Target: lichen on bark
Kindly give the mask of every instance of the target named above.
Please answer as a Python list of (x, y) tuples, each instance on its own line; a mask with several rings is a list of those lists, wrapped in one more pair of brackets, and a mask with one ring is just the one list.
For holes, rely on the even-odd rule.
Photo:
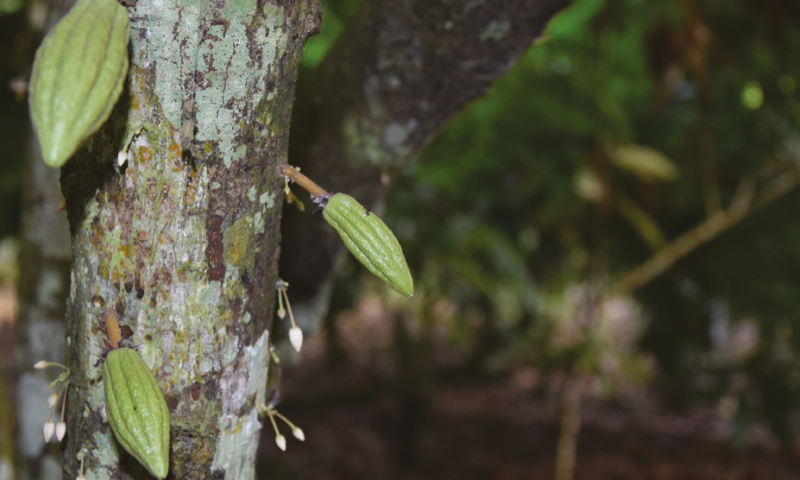
[[(101, 343), (98, 325), (109, 307), (134, 331), (131, 340), (158, 379), (167, 400), (171, 422), (170, 475), (175, 478), (253, 478), (260, 425), (256, 411), (256, 398), (265, 398), (270, 327), (277, 275), (280, 179), (274, 166), (285, 161), (295, 80), (304, 42), (317, 28), (320, 10), (315, 0), (140, 1), (131, 9), (131, 67), (126, 90), (107, 125), (61, 170), (73, 245), (72, 283), (68, 305), (67, 361), (73, 373), (68, 404), (69, 410), (65, 468), (70, 476), (77, 476), (76, 452), (86, 447), (86, 478), (138, 478), (143, 470), (115, 445), (105, 420), (100, 369)], [(125, 166), (115, 166), (116, 154), (138, 128)]]

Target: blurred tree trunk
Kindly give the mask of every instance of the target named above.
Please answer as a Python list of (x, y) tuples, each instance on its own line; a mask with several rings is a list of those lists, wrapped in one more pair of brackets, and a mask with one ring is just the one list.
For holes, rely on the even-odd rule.
[(15, 437), (13, 434), (13, 407), (11, 402), (6, 393), (6, 381), (4, 377), (8, 372), (5, 367), (0, 370), (0, 480), (12, 480), (16, 478), (16, 470), (14, 467), (15, 445)]
[[(392, 175), (406, 166), (455, 114), (470, 102), (487, 93), (493, 82), (506, 74), (540, 35), (551, 17), (568, 4), (568, 0), (365, 0), (323, 62), (298, 89), (298, 99), (293, 120), (299, 128), (293, 129), (290, 160), (331, 192), (346, 191), (368, 206), (380, 199)], [(326, 310), (329, 293), (328, 279), (342, 246), (335, 233), (321, 222), (287, 208), (284, 220), (281, 271), (291, 284), (294, 304), (303, 317), (318, 321)]]
[(573, 371), (568, 374), (564, 384), (561, 402), (561, 428), (558, 440), (554, 471), (554, 480), (573, 480), (577, 458), (577, 447), (581, 424), (581, 417), (583, 389), (585, 381), (585, 375), (579, 371)]
[(33, 371), (33, 364), (41, 359), (62, 363), (64, 359), (64, 344), (66, 301), (69, 289), (71, 252), (68, 226), (65, 213), (57, 211), (61, 196), (58, 170), (45, 166), (33, 137), (24, 178), (19, 289), (19, 314), (17, 320), (17, 359), (20, 374), (16, 389), (17, 423), (17, 447), (20, 480), (61, 478), (61, 456), (58, 445), (45, 445), (42, 428), (51, 413), (46, 401), (52, 390), (47, 386), (54, 377), (52, 372)]
[[(61, 456), (59, 444), (45, 445), (42, 428), (51, 413), (46, 400), (51, 392), (48, 385), (53, 378), (52, 372), (34, 371), (32, 365), (41, 359), (62, 363), (64, 359), (64, 344), (66, 301), (69, 290), (71, 254), (68, 223), (64, 212), (58, 212), (58, 206), (62, 200), (58, 170), (45, 166), (32, 128), (29, 137), (23, 187), (20, 242), (19, 279), (16, 355), (19, 375), (16, 390), (16, 427), (17, 479), (62, 479)], [(74, 0), (54, 0), (50, 2), (48, 18), (45, 30), (49, 30), (69, 9)], [(42, 25), (31, 25), (37, 36), (41, 34)]]
[[(140, 478), (144, 469), (118, 447), (104, 417), (104, 398), (99, 360), (102, 350), (98, 325), (110, 308), (115, 310), (122, 324), (132, 327), (132, 340), (147, 365), (153, 369), (167, 400), (171, 421), (170, 478), (253, 479), (260, 426), (255, 403), (265, 398), (277, 265), (282, 181), (275, 166), (286, 161), (295, 80), (305, 40), (317, 30), (321, 12), (315, 0), (196, 2), (141, 0), (131, 9), (131, 65), (126, 88), (110, 120), (61, 171), (72, 238), (73, 270), (67, 317), (66, 360), (72, 372), (68, 401), (67, 439), (64, 454), (66, 476), (78, 476), (77, 452), (87, 449), (86, 466), (98, 478)], [(127, 164), (117, 168), (117, 153), (129, 138), (133, 138)]]

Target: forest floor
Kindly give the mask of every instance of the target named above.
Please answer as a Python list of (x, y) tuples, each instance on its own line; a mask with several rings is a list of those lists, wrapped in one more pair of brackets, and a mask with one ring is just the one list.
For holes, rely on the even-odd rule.
[[(439, 383), (427, 401), (384, 388), (344, 386), (339, 379), (366, 376), (349, 368), (332, 368), (304, 363), (284, 370), (284, 400), (278, 410), (304, 429), (306, 440), (303, 444), (293, 439), (284, 427), (289, 446), (285, 454), (276, 448), (272, 428), (265, 423), (260, 448), (259, 478), (332, 480), (385, 479), (460, 479), (552, 479), (559, 428), (558, 399), (540, 395), (524, 378), (530, 374), (523, 371), (509, 377), (460, 379)], [(727, 425), (712, 408), (701, 408), (680, 414), (668, 411), (657, 403), (651, 394), (641, 393), (612, 403), (589, 398), (584, 401), (575, 472), (575, 480), (647, 479), (670, 480), (800, 480), (800, 455), (783, 454), (761, 426), (755, 436), (764, 438), (743, 449), (733, 447)], [(315, 383), (317, 388), (307, 389), (309, 383)], [(319, 388), (322, 383), (335, 388)]]
[[(339, 480), (391, 480), (552, 479), (560, 427), (560, 394), (563, 377), (541, 375), (532, 367), (519, 367), (506, 374), (479, 375), (423, 368), (418, 364), (400, 375), (391, 345), (392, 327), (385, 315), (360, 312), (345, 320), (348, 335), (343, 338), (344, 357), (332, 362), (326, 353), (324, 333), (306, 341), (300, 362), (282, 368), (280, 411), (304, 430), (307, 441), (300, 443), (282, 426), (289, 446), (285, 454), (275, 446), (273, 429), (265, 421), (259, 453), (258, 478), (274, 480), (290, 479)], [(583, 403), (574, 480), (800, 480), (800, 447), (792, 453), (783, 452), (765, 426), (756, 423), (748, 445), (737, 448), (732, 440), (732, 425), (712, 405), (678, 413), (665, 408), (653, 386), (623, 388), (613, 400), (603, 399), (588, 381)], [(365, 321), (373, 327), (358, 330)]]

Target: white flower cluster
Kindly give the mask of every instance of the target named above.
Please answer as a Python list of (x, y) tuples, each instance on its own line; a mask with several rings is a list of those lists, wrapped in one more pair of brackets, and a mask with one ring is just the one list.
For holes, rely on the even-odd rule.
[[(57, 379), (50, 383), (49, 387), (55, 390), (48, 398), (48, 404), (51, 409), (51, 414), (49, 419), (44, 425), (43, 431), (45, 442), (49, 442), (55, 433), (57, 440), (62, 441), (66, 433), (66, 425), (64, 421), (66, 400), (69, 383), (70, 370), (62, 364), (41, 360), (34, 365), (34, 369), (44, 369), (51, 366), (60, 368), (64, 370)], [(58, 423), (53, 422), (58, 401), (60, 397), (62, 398), (61, 405), (61, 417)]]

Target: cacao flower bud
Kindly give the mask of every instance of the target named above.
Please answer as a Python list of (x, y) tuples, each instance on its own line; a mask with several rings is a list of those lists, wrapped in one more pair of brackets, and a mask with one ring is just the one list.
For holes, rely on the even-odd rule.
[(121, 92), (128, 68), (128, 45), (130, 34), (130, 25), (127, 10), (115, 0), (79, 0), (45, 38), (36, 53), (29, 88), (29, 107), (32, 121), (38, 137), (45, 163), (53, 167), (60, 167), (70, 158), (86, 139), (96, 132), (107, 119)]
[(300, 328), (295, 326), (290, 329), (289, 334), (290, 342), (297, 352), (300, 352), (303, 342), (303, 333)]
[(285, 451), (286, 451), (286, 447), (287, 445), (285, 437), (283, 435), (280, 435), (276, 436), (276, 443), (280, 450)]
[(65, 435), (66, 431), (66, 424), (63, 422), (59, 422), (56, 426), (56, 436), (58, 440), (58, 441), (62, 441)]
[(43, 433), (44, 433), (45, 443), (49, 442), (53, 435), (55, 431), (55, 424), (52, 422), (48, 422), (44, 424)]
[(169, 468), (169, 414), (165, 400), (154, 376), (136, 351), (128, 348), (119, 348), (109, 352), (103, 367), (103, 376), (106, 400), (106, 410), (109, 423), (118, 442), (156, 478), (165, 479)]
[(355, 198), (338, 192), (328, 200), (323, 210), (323, 217), (338, 233), (349, 250), (367, 269), (395, 290), (406, 296), (413, 296), (413, 281), (399, 242), (391, 231), (380, 218), (368, 211)]

